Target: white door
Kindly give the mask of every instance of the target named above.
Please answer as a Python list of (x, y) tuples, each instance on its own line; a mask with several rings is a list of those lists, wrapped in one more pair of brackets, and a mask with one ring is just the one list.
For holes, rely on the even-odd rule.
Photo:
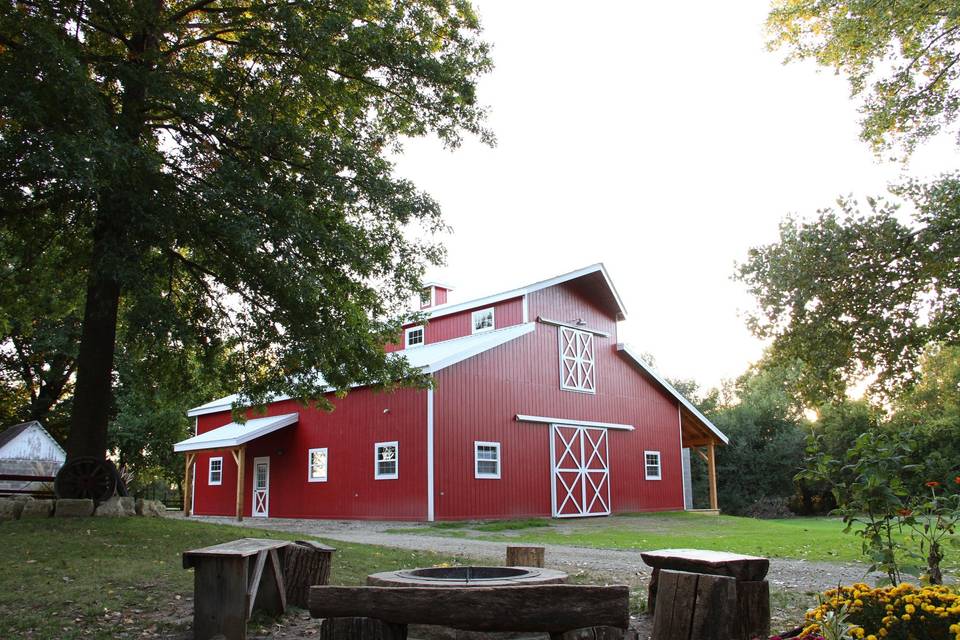
[(267, 517), (269, 504), (269, 457), (258, 457), (254, 459), (253, 488), (253, 496), (252, 515), (255, 517)]
[(553, 516), (558, 518), (610, 515), (609, 477), (607, 429), (553, 424), (551, 430), (551, 447), (552, 475), (551, 492)]

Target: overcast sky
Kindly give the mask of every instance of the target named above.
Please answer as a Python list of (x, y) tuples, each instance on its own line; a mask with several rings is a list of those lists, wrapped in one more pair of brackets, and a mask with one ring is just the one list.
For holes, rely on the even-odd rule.
[[(453, 231), (446, 239), (448, 265), (428, 275), (453, 285), (455, 302), (522, 285), (597, 262), (605, 263), (628, 310), (628, 320), (619, 326), (620, 339), (654, 355), (661, 372), (671, 377), (691, 377), (708, 387), (737, 376), (761, 354), (763, 345), (746, 331), (742, 313), (752, 301), (731, 275), (750, 247), (776, 240), (778, 223), (789, 213), (808, 217), (843, 194), (879, 194), (904, 173), (901, 165), (878, 160), (858, 138), (857, 111), (844, 79), (806, 64), (782, 65), (780, 55), (765, 50), (763, 24), (769, 4), (764, 0), (666, 2), (583, 2), (478, 0), (477, 5), (497, 68), (480, 83), (480, 99), (490, 107), (489, 124), (499, 141), (493, 149), (471, 139), (453, 153), (430, 139), (408, 143), (397, 169), (438, 200)], [(931, 145), (915, 157), (909, 173), (923, 177), (948, 167), (949, 145)]]

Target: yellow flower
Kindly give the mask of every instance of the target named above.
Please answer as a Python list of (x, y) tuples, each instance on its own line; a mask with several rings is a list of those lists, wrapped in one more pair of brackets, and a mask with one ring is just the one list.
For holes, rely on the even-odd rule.
[(878, 640), (877, 636), (873, 634), (871, 634), (866, 636), (866, 640)]
[(904, 614), (901, 616), (901, 620), (906, 621), (910, 621), (911, 617), (910, 614)]
[(907, 604), (905, 607), (905, 611), (909, 614), (913, 614), (916, 610), (915, 606), (911, 604)]

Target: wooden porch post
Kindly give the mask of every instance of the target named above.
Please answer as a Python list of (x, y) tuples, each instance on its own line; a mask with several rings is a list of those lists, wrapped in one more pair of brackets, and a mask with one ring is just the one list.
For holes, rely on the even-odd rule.
[(238, 468), (236, 494), (236, 518), (239, 522), (243, 520), (244, 488), (245, 462), (245, 446), (241, 446), (231, 450), (233, 456)]
[(183, 486), (183, 509), (185, 517), (191, 516), (192, 486), (192, 476), (191, 469), (196, 457), (196, 453), (192, 452), (186, 452), (185, 457), (185, 472)]
[(710, 508), (714, 510), (718, 510), (717, 478), (715, 460), (715, 445), (711, 442), (707, 447), (708, 478), (709, 482), (709, 492)]

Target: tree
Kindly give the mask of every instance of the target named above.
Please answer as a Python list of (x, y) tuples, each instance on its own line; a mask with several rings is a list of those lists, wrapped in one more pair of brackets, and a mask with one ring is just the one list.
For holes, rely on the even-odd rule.
[(29, 1), (4, 4), (0, 14), (0, 84), (18, 89), (0, 95), (0, 230), (16, 237), (29, 219), (41, 216), (86, 247), (70, 256), (81, 264), (85, 287), (68, 455), (105, 455), (120, 310), (130, 315), (129, 334), (157, 335), (179, 318), (178, 291), (200, 291), (197, 307), (187, 323), (198, 344), (213, 336), (236, 339), (242, 388), (254, 404), (277, 392), (321, 402), (325, 389), (343, 392), (354, 384), (386, 384), (402, 378), (421, 383), (402, 360), (386, 358), (381, 346), (395, 335), (406, 300), (418, 287), (425, 265), (442, 259), (442, 249), (422, 234), (444, 229), (437, 204), (409, 182), (395, 177), (386, 154), (397, 150), (403, 138), (433, 132), (453, 147), (466, 131), (489, 141), (475, 93), (477, 78), (490, 68), (487, 45), (478, 39), (479, 26), (470, 4), (462, 0), (407, 1), (398, 3), (192, 0), (165, 2), (139, 0), (126, 4)]
[(960, 73), (960, 7), (950, 0), (775, 0), (767, 22), (770, 48), (787, 50), (787, 60), (808, 59), (847, 75), (852, 94), (862, 99), (861, 137), (879, 150), (900, 142), (908, 153), (912, 151), (918, 143), (955, 124), (960, 104), (960, 89), (956, 85)]

